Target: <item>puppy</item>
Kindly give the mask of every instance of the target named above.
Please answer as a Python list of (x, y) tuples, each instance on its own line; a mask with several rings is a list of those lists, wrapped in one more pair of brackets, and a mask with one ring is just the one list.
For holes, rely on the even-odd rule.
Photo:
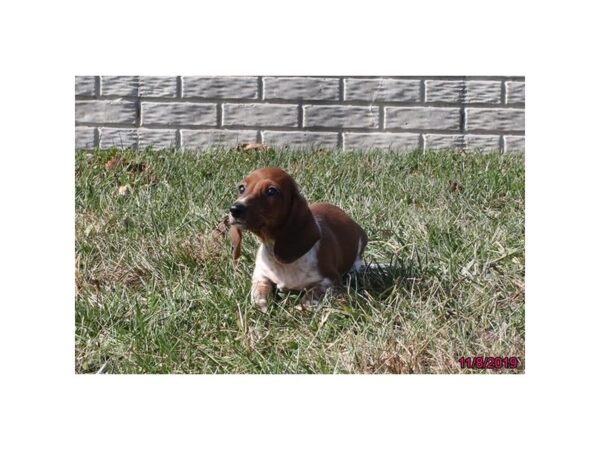
[(302, 306), (307, 307), (317, 305), (326, 290), (352, 269), (356, 270), (363, 266), (362, 255), (368, 241), (365, 231), (341, 209), (331, 204), (321, 203), (308, 205), (291, 176), (280, 168), (268, 167), (251, 172), (238, 186), (239, 196), (230, 209), (229, 221), (231, 225), (230, 232), (234, 248), (233, 257), (237, 261), (241, 252), (242, 230), (248, 230), (257, 236), (261, 243), (257, 252), (255, 268), (253, 273), (251, 294), (252, 302), (266, 313), (268, 297), (274, 287), (290, 290), (306, 290), (307, 294), (303, 297)]

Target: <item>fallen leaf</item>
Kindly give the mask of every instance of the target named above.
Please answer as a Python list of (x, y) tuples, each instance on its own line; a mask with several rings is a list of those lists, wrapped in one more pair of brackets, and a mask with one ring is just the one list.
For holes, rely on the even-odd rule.
[(267, 150), (270, 148), (268, 146), (264, 144), (254, 143), (242, 143), (237, 146), (237, 150), (251, 150), (262, 151)]
[(119, 156), (114, 156), (108, 161), (107, 161), (105, 165), (106, 169), (111, 169), (109, 170), (115, 169), (121, 166), (124, 162), (123, 158)]
[(212, 238), (219, 238), (223, 236), (227, 231), (230, 225), (229, 222), (229, 218), (228, 216), (224, 216), (224, 217), (214, 229), (212, 230), (211, 235)]
[(455, 180), (451, 180), (453, 181), (449, 181), (449, 190), (452, 192), (456, 192), (454, 193), (460, 192), (463, 190), (463, 186), (457, 181)]
[(137, 173), (145, 172), (147, 169), (147, 165), (144, 163), (132, 163), (128, 165), (126, 169), (128, 172)]

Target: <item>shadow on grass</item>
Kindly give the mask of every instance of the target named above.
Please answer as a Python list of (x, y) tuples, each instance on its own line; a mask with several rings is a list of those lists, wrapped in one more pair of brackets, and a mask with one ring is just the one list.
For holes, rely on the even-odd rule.
[(359, 293), (366, 293), (370, 296), (379, 300), (383, 300), (390, 296), (394, 291), (399, 290), (410, 291), (416, 282), (423, 279), (424, 274), (419, 260), (401, 258), (400, 256), (393, 255), (388, 262), (369, 262), (358, 272), (346, 274), (343, 280), (343, 285)]

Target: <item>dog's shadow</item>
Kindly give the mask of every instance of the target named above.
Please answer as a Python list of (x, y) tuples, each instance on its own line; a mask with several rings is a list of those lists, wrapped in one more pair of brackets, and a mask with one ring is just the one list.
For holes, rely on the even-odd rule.
[(358, 293), (368, 293), (371, 297), (382, 298), (396, 289), (405, 289), (410, 290), (412, 286), (422, 275), (418, 267), (414, 265), (414, 261), (407, 261), (394, 257), (388, 263), (369, 262), (357, 271), (346, 274), (343, 278), (342, 287)]
[[(422, 275), (420, 268), (412, 260), (404, 260), (394, 256), (388, 263), (369, 262), (358, 270), (345, 274), (342, 279), (330, 292), (334, 304), (341, 300), (344, 304), (348, 294), (356, 294), (360, 297), (366, 296), (372, 298), (383, 300), (388, 296), (399, 289), (409, 291), (414, 287), (414, 283), (421, 279)], [(290, 299), (298, 300), (308, 293), (304, 291), (294, 291), (282, 290), (274, 288), (274, 301), (284, 304)]]

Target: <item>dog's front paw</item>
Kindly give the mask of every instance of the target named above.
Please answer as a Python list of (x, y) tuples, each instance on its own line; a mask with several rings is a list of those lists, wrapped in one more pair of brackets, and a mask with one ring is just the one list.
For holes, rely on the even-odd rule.
[(253, 305), (260, 309), (263, 313), (267, 313), (268, 304), (267, 299), (271, 293), (273, 289), (273, 285), (270, 281), (264, 280), (257, 280), (253, 281), (251, 293), (251, 301)]
[(253, 305), (258, 308), (261, 312), (266, 313), (268, 308), (268, 304), (266, 299), (262, 298), (259, 298), (252, 301)]
[(322, 300), (325, 295), (330, 285), (327, 279), (327, 282), (323, 282), (316, 286), (310, 289), (302, 296), (300, 304), (300, 310), (311, 310), (315, 309), (320, 305)]
[(320, 298), (313, 297), (312, 295), (305, 295), (301, 300), (299, 307), (296, 309), (303, 310), (308, 310), (308, 311), (316, 309), (320, 304), (321, 302)]

